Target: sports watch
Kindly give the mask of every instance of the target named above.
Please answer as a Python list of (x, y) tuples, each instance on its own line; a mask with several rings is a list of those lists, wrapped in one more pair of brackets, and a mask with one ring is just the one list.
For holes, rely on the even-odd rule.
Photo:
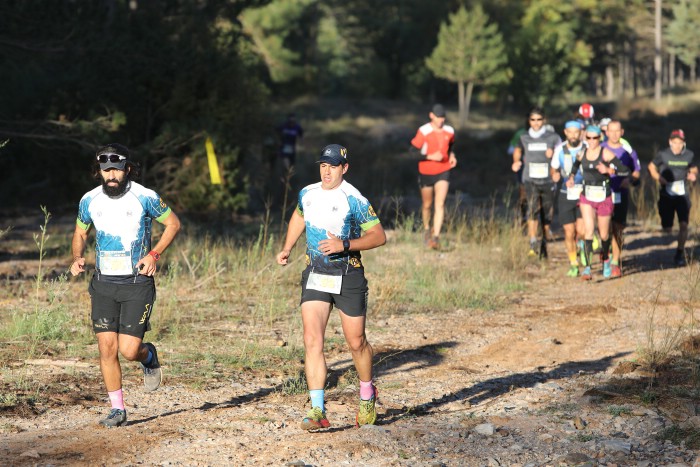
[(344, 239), (343, 242), (344, 251), (345, 253), (349, 252), (350, 248), (350, 240), (348, 239)]
[(152, 250), (147, 254), (153, 257), (155, 261), (158, 261), (160, 258), (160, 254), (154, 250)]

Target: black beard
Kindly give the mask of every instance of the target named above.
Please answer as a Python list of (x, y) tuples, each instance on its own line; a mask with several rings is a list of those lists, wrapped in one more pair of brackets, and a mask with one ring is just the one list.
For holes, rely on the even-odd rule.
[(569, 140), (568, 142), (571, 147), (576, 147), (582, 142), (579, 140)]
[[(102, 186), (105, 194), (110, 197), (113, 198), (119, 197), (124, 194), (128, 186), (129, 180), (126, 176), (121, 182), (114, 180), (103, 180)], [(117, 181), (118, 185), (116, 186), (111, 186), (107, 183), (111, 181)]]

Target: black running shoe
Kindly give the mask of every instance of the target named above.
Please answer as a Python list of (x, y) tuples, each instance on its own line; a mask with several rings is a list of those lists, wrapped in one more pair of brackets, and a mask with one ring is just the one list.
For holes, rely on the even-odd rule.
[(117, 427), (127, 424), (127, 415), (125, 410), (118, 409), (114, 408), (106, 418), (100, 420), (99, 424), (103, 426), (108, 428)]
[(141, 364), (144, 374), (144, 386), (147, 391), (155, 391), (160, 385), (162, 381), (162, 371), (159, 362), (156, 347), (151, 343), (144, 343), (144, 345), (148, 347), (153, 356), (151, 363), (149, 365)]
[(674, 264), (678, 267), (682, 267), (686, 265), (685, 255), (683, 250), (677, 250), (675, 255), (674, 258)]

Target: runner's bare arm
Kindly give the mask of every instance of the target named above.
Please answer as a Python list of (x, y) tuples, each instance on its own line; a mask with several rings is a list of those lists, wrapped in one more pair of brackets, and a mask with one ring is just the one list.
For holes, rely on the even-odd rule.
[(649, 173), (651, 177), (662, 185), (666, 185), (666, 181), (663, 176), (661, 176), (656, 165), (652, 162), (650, 162), (648, 166)]
[(688, 171), (687, 178), (689, 181), (694, 182), (697, 180), (698, 169), (699, 168), (695, 166), (691, 166)]
[(305, 229), (305, 224), (303, 216), (295, 209), (290, 219), (287, 232), (284, 246), (281, 252), (280, 251), (276, 257), (277, 263), (281, 265), (287, 265), (291, 250)]
[(513, 172), (517, 172), (522, 166), (522, 160), (521, 162), (522, 154), (522, 148), (518, 147), (516, 147), (513, 152), (512, 158), (513, 160), (512, 166), (512, 170)]
[(70, 267), (70, 271), (73, 276), (76, 276), (84, 271), (85, 259), (83, 256), (86, 246), (89, 229), (84, 229), (80, 226), (76, 225), (72, 242), (72, 248), (73, 260)]

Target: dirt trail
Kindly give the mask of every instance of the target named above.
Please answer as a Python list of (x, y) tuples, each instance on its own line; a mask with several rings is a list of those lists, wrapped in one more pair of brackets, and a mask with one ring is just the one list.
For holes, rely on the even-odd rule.
[[(655, 303), (658, 310), (680, 319), (690, 268), (674, 269), (670, 265), (671, 244), (661, 236), (632, 230), (627, 238), (629, 251), (623, 279), (585, 283), (565, 277), (565, 257), (561, 240), (551, 245), (548, 267), (530, 266), (531, 283), (526, 291), (513, 295), (504, 309), (491, 312), (465, 310), (418, 316), (392, 316), (370, 324), (369, 337), (375, 346), (381, 417), (378, 425), (354, 429), (356, 389), (328, 391), (327, 396), (331, 430), (309, 434), (298, 429), (307, 396), (284, 396), (278, 389), (282, 381), (274, 377), (241, 379), (213, 384), (200, 390), (187, 389), (170, 379), (155, 393), (143, 393), (137, 370), (127, 372), (125, 384), (130, 424), (117, 430), (100, 429), (95, 425), (107, 406), (101, 399), (53, 407), (38, 416), (0, 415), (0, 465), (8, 465), (470, 465), (667, 465), (694, 465), (698, 452), (656, 438), (664, 430), (676, 424), (697, 421), (695, 399), (680, 396), (663, 404), (644, 403), (641, 389), (624, 398), (619, 381), (638, 384), (647, 377), (639, 370), (619, 376), (621, 362), (632, 361), (647, 332), (647, 313)], [(86, 386), (66, 390), (102, 395), (95, 368), (37, 365), (37, 371), (50, 371), (53, 379), (69, 372), (86, 373)], [(338, 375), (352, 364), (345, 352), (331, 353), (331, 375)]]

